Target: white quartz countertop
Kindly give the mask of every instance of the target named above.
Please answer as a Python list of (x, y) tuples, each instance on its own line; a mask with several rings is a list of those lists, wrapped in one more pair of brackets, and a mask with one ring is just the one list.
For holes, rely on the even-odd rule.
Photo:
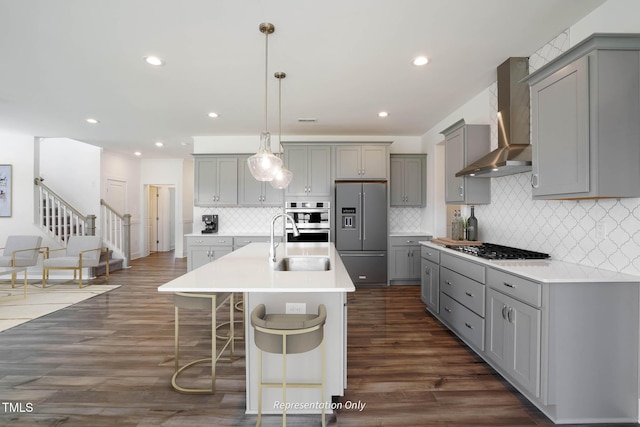
[(601, 283), (640, 282), (640, 277), (632, 275), (550, 259), (546, 260), (490, 260), (462, 253), (428, 241), (421, 241), (422, 246), (431, 247), (484, 265), (529, 279), (545, 283)]
[(286, 256), (309, 256), (330, 258), (331, 269), (327, 271), (274, 271), (268, 257), (270, 243), (252, 243), (244, 247), (189, 272), (159, 287), (159, 292), (354, 292), (355, 287), (338, 254), (333, 243), (281, 243), (278, 247), (276, 253), (278, 261)]

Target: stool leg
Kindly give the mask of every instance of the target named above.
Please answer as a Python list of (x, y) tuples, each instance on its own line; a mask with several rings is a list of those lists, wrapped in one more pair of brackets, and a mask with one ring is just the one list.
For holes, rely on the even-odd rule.
[(229, 319), (230, 329), (229, 333), (230, 335), (229, 339), (231, 340), (230, 347), (230, 360), (232, 361), (234, 360), (235, 342), (235, 338), (234, 315), (235, 311), (234, 298), (234, 293), (231, 293), (229, 303)]
[(174, 312), (174, 321), (175, 325), (174, 330), (174, 371), (177, 372), (179, 368), (179, 308), (175, 305)]
[(283, 380), (282, 384), (283, 394), (283, 402), (285, 405), (283, 411), (283, 427), (286, 427), (286, 402), (287, 404), (286, 393), (287, 386), (286, 379), (286, 357), (287, 353), (286, 344), (286, 334), (282, 334), (283, 340)]
[(217, 297), (215, 294), (212, 299), (212, 320), (211, 341), (211, 379), (212, 383), (211, 388), (211, 392), (215, 394), (216, 370), (217, 348), (216, 338), (217, 324), (216, 314), (217, 314), (216, 308), (217, 306)]
[(259, 378), (258, 385), (258, 417), (256, 427), (259, 427), (261, 423), (262, 409), (262, 386), (263, 382), (262, 375), (262, 350), (258, 348), (258, 380)]
[(321, 383), (321, 391), (322, 413), (322, 427), (325, 427), (325, 404), (324, 406), (325, 398), (325, 366), (326, 368), (325, 359), (325, 342), (323, 337), (321, 345), (321, 353), (322, 351), (321, 360), (322, 358), (321, 367), (321, 376), (322, 374)]

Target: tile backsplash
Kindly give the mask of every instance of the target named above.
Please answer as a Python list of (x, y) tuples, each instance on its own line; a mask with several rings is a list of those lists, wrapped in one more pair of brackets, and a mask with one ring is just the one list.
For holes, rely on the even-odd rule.
[(203, 214), (217, 214), (219, 219), (219, 225), (218, 229), (220, 234), (268, 234), (270, 229), (270, 222), (275, 214), (282, 212), (282, 207), (231, 207), (209, 208), (194, 207), (194, 221), (193, 230), (197, 233), (205, 226), (200, 220)]
[[(491, 179), (491, 204), (475, 207), (479, 223), (479, 238), (485, 241), (550, 253), (556, 259), (640, 276), (640, 199), (609, 199), (569, 201), (542, 200), (532, 200), (532, 192), (530, 183), (531, 173), (521, 174)], [(569, 48), (569, 32), (565, 31), (536, 52), (530, 56), (530, 71), (534, 71)], [(495, 84), (490, 88), (491, 98), (492, 145), (497, 146), (496, 124), (497, 90)]]

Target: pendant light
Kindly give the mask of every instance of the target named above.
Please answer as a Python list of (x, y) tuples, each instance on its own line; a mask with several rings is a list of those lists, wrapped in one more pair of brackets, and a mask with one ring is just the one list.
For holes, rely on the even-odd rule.
[[(270, 183), (273, 188), (278, 189), (285, 189), (291, 181), (293, 176), (292, 172), (289, 170), (282, 164), (278, 169), (273, 179)], [(286, 73), (282, 72), (277, 72), (273, 75), (278, 79), (278, 92), (279, 96), (278, 105), (279, 128), (278, 133), (279, 153), (277, 155), (282, 161), (283, 149), (281, 142), (282, 136), (282, 98), (281, 89), (282, 79), (286, 78)]]
[(275, 174), (282, 164), (282, 160), (272, 153), (271, 148), (270, 134), (267, 130), (268, 122), (267, 94), (268, 94), (267, 78), (268, 70), (268, 35), (273, 33), (275, 29), (274, 25), (270, 23), (261, 23), (259, 29), (265, 36), (265, 98), (264, 102), (265, 122), (264, 130), (260, 136), (260, 145), (257, 153), (247, 159), (248, 166), (253, 177), (259, 181), (271, 181)]

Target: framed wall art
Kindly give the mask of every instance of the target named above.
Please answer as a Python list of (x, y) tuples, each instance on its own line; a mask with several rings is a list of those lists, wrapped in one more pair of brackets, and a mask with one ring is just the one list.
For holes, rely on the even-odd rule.
[(0, 217), (10, 217), (12, 210), (12, 165), (0, 165)]

